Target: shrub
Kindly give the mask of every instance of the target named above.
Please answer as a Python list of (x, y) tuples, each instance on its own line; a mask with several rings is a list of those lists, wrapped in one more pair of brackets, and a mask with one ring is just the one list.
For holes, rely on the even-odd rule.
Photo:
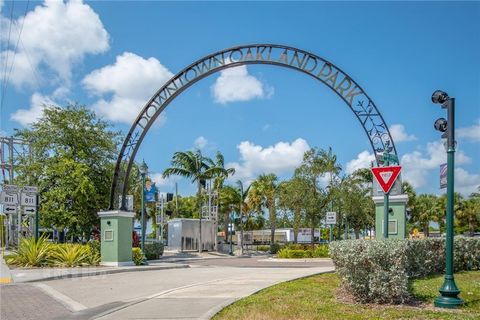
[(274, 243), (270, 245), (270, 250), (268, 251), (272, 254), (276, 254), (281, 248), (281, 245), (277, 243)]
[(89, 258), (91, 257), (91, 248), (87, 245), (75, 244), (71, 244), (60, 244), (52, 245), (49, 257), (50, 262), (55, 266), (66, 267), (75, 267), (90, 264)]
[(136, 247), (134, 248), (132, 248), (132, 259), (135, 264), (136, 265), (140, 265), (144, 264), (144, 262), (145, 258), (143, 253), (141, 249)]
[(270, 246), (266, 245), (261, 245), (257, 246), (257, 251), (259, 251), (266, 252), (270, 250)]
[(279, 250), (277, 256), (280, 258), (306, 258), (311, 257), (311, 252), (306, 250), (299, 250), (286, 248), (282, 248), (284, 249)]
[(96, 240), (92, 240), (88, 242), (87, 241), (88, 248), (89, 246), (90, 252), (89, 256), (87, 259), (87, 263), (94, 266), (100, 264), (101, 256), (100, 247), (101, 249), (100, 241)]
[(48, 264), (48, 257), (51, 244), (47, 242), (47, 238), (45, 236), (41, 236), (36, 242), (35, 238), (25, 238), (21, 239), (19, 248), (10, 255), (6, 257), (6, 262), (9, 264), (24, 267), (39, 267), (44, 266)]
[(323, 245), (323, 244), (315, 247), (314, 250), (311, 251), (311, 257), (316, 258), (330, 257), (329, 256), (329, 252), (328, 245)]
[(293, 244), (289, 244), (279, 251), (277, 255), (280, 258), (314, 258), (327, 257), (329, 256), (328, 249), (328, 245), (316, 245), (312, 250), (311, 245)]
[(159, 259), (163, 254), (164, 249), (164, 245), (160, 242), (154, 242), (150, 243), (146, 243), (144, 247), (145, 252), (145, 256), (147, 260), (152, 260)]
[[(444, 249), (445, 239), (440, 239), (382, 240), (372, 240), (368, 241), (360, 240), (334, 241), (330, 245), (330, 255), (341, 278), (343, 285), (359, 302), (396, 303), (402, 303), (410, 298), (409, 285), (409, 279), (421, 277), (443, 272), (445, 267), (445, 254)], [(471, 238), (455, 237), (454, 266), (456, 272), (466, 270), (480, 270), (480, 239)]]

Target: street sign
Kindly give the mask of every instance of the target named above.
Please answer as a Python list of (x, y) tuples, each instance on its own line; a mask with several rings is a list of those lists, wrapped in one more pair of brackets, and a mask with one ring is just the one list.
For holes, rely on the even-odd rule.
[(386, 194), (389, 192), (398, 176), (399, 176), (401, 170), (401, 166), (390, 166), (386, 167), (375, 167), (371, 168), (371, 170), (374, 176), (384, 192)]
[(24, 207), (23, 214), (26, 215), (35, 215), (36, 213), (36, 207)]
[(35, 186), (25, 186), (22, 188), (22, 192), (24, 193), (33, 194), (37, 194), (38, 192), (38, 188)]
[(21, 201), (20, 201), (22, 206), (29, 206), (33, 207), (37, 205), (36, 193), (24, 193), (22, 190), (21, 197)]
[(447, 164), (445, 163), (440, 165), (440, 189), (443, 189), (447, 187)]
[(329, 225), (335, 225), (337, 221), (336, 221), (337, 219), (336, 212), (327, 212), (326, 215), (326, 224)]
[(15, 205), (4, 205), (3, 208), (3, 213), (8, 214), (16, 214), (17, 212), (17, 206)]
[(3, 185), (2, 187), (2, 191), (6, 192), (7, 193), (18, 193), (19, 189), (18, 191), (18, 186), (16, 185)]
[(0, 204), (9, 205), (17, 205), (18, 203), (18, 193), (11, 193), (6, 191), (2, 191), (0, 194)]

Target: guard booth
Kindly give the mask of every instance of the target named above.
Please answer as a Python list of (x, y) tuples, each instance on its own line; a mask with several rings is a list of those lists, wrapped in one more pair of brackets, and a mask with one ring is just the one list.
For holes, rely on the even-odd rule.
[[(406, 222), (406, 207), (408, 199), (408, 195), (402, 193), (402, 183), (400, 177), (399, 177), (390, 190), (389, 203), (388, 235), (389, 239), (404, 239), (407, 237)], [(375, 234), (377, 239), (381, 239), (383, 234), (384, 218), (384, 194), (382, 189), (376, 180), (374, 178), (373, 185), (373, 196), (372, 198), (375, 204)]]
[[(168, 249), (181, 252), (186, 251), (199, 251), (199, 219), (190, 219), (182, 218), (180, 219), (173, 219), (168, 222)], [(211, 220), (202, 220), (202, 251), (213, 251), (215, 247), (215, 238), (216, 232), (214, 222)]]

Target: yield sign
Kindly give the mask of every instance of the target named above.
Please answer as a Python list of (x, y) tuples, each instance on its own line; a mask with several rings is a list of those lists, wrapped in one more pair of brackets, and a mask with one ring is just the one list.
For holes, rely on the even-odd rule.
[(371, 168), (371, 170), (377, 181), (380, 185), (381, 186), (384, 193), (388, 193), (393, 185), (399, 174), (401, 170), (401, 166), (389, 166), (387, 167), (375, 167)]

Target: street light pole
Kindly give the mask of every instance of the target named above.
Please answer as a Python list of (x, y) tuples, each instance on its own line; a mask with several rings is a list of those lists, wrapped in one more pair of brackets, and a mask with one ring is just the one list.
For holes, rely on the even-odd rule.
[(142, 178), (141, 195), (141, 249), (144, 253), (145, 235), (145, 184), (146, 176), (148, 169), (148, 167), (144, 160), (140, 166), (139, 169)]
[(243, 183), (239, 180), (238, 179), (237, 183), (239, 187), (240, 193), (240, 217), (241, 223), (240, 221), (241, 230), (240, 235), (241, 239), (240, 243), (241, 247), (241, 254), (243, 257), (244, 251), (244, 230), (243, 211), (243, 187)]
[(447, 190), (446, 239), (445, 252), (446, 250), (446, 263), (444, 283), (439, 290), (441, 295), (435, 299), (434, 303), (436, 307), (447, 308), (456, 308), (463, 304), (463, 300), (458, 297), (460, 291), (456, 285), (454, 277), (454, 230), (453, 226), (454, 222), (454, 164), (455, 144), (454, 135), (455, 125), (454, 121), (455, 111), (455, 98), (450, 98), (447, 93), (437, 90), (432, 94), (432, 103), (441, 104), (443, 109), (447, 109), (447, 120), (441, 118), (436, 121), (434, 126), (436, 130), (443, 132), (442, 138), (447, 137)]

